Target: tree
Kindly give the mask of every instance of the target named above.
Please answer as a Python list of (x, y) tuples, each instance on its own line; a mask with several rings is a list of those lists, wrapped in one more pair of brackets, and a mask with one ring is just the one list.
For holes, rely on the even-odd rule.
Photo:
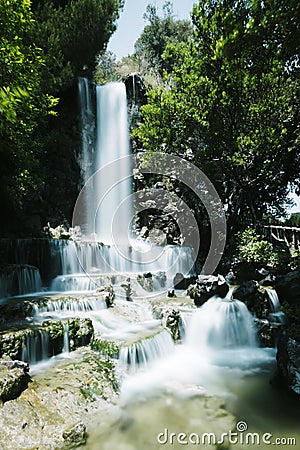
[(0, 0), (0, 78), (1, 82), (0, 93), (0, 183), (0, 194), (2, 209), (5, 213), (0, 224), (4, 227), (8, 222), (13, 228), (12, 217), (16, 218), (22, 209), (25, 197), (29, 195), (37, 186), (40, 182), (37, 166), (36, 150), (35, 145), (32, 141), (32, 135), (39, 121), (45, 120), (57, 101), (41, 90), (40, 76), (44, 61), (41, 50), (28, 38), (34, 24), (29, 0), (16, 0), (8, 2)]
[(116, 28), (116, 21), (119, 16), (119, 12), (123, 5), (125, 0), (70, 0), (66, 1), (44, 0), (35, 0), (34, 5), (34, 13), (36, 20), (36, 25), (33, 38), (44, 51), (46, 60), (46, 64), (44, 73), (45, 87), (52, 92), (58, 93), (72, 85), (75, 79), (80, 76), (84, 76), (92, 78), (96, 62), (96, 56), (105, 51), (109, 39)]
[(298, 127), (299, 95), (298, 69), (295, 61), (298, 43), (285, 38), (292, 35), (299, 12), (298, 3), (282, 0), (273, 2), (220, 0), (199, 2), (193, 9), (194, 38), (188, 43), (167, 47), (163, 58), (176, 62), (165, 78), (165, 84), (149, 92), (147, 105), (142, 108), (143, 123), (136, 133), (147, 151), (164, 150), (193, 160), (210, 178), (215, 185), (226, 208), (229, 231), (232, 235), (246, 224), (254, 224), (262, 220), (268, 210), (282, 215), (289, 184), (299, 184), (299, 131)]
[(163, 17), (161, 18), (158, 13), (158, 8), (152, 4), (148, 4), (144, 17), (149, 23), (144, 29), (141, 35), (135, 44), (135, 51), (134, 56), (139, 62), (141, 72), (153, 72), (160, 79), (163, 75), (163, 71), (170, 68), (169, 62), (164, 60), (162, 56), (168, 44), (188, 41), (192, 34), (192, 29), (190, 21), (186, 20), (177, 20), (174, 15), (171, 1), (166, 1), (163, 7)]

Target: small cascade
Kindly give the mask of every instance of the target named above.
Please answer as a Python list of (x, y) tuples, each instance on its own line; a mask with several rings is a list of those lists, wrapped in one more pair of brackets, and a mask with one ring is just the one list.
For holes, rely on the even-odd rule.
[(275, 289), (267, 288), (266, 289), (271, 309), (273, 313), (276, 313), (280, 311), (280, 304), (279, 299), (277, 293)]
[(38, 307), (37, 314), (50, 313), (57, 315), (60, 313), (68, 314), (66, 313), (76, 313), (92, 311), (97, 311), (102, 310), (108, 308), (104, 299), (83, 298), (77, 299), (67, 298), (67, 299), (52, 301), (48, 302), (46, 306)]
[(268, 296), (271, 312), (269, 315), (270, 322), (273, 328), (279, 327), (285, 323), (285, 315), (283, 311), (281, 311), (281, 307), (279, 299), (277, 293), (275, 289), (267, 288), (266, 287), (266, 292)]
[(41, 291), (42, 287), (42, 283), (40, 274), (38, 268), (28, 265), (14, 265), (5, 268), (5, 272), (0, 275), (0, 296), (3, 297), (28, 294), (31, 293)]
[(64, 335), (63, 344), (63, 348), (62, 352), (65, 353), (69, 353), (70, 351), (70, 347), (69, 330), (69, 326), (68, 321), (64, 326)]
[(90, 276), (82, 274), (74, 274), (70, 275), (64, 275), (58, 276), (52, 281), (51, 285), (50, 290), (54, 292), (72, 292), (79, 291), (77, 292), (93, 291), (99, 287), (99, 283), (94, 280)]
[(180, 308), (179, 330), (179, 336), (181, 340), (184, 340), (186, 336), (187, 331), (192, 317), (192, 312), (193, 314), (194, 310), (181, 310)]
[(164, 330), (154, 335), (147, 337), (131, 344), (121, 348), (119, 358), (123, 363), (129, 365), (133, 371), (137, 369), (140, 365), (147, 366), (151, 362), (169, 354), (174, 348), (174, 343), (172, 338), (169, 332)]
[(226, 297), (222, 298), (215, 296), (211, 298), (199, 308), (192, 318), (187, 332), (186, 341), (187, 345), (204, 351), (209, 349), (214, 350), (231, 349), (235, 349), (247, 347), (256, 347), (256, 332), (254, 324), (254, 319), (244, 303), (238, 300), (233, 299), (231, 291)]
[(30, 364), (31, 365), (41, 361), (47, 360), (52, 354), (50, 347), (49, 340), (49, 335), (47, 331), (39, 330), (33, 330), (27, 334), (26, 339), (26, 344), (22, 351), (22, 360)]

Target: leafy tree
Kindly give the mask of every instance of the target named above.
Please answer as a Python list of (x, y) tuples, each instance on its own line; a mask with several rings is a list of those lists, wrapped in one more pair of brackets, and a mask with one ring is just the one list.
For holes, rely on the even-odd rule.
[(147, 151), (163, 150), (193, 160), (210, 178), (215, 185), (227, 211), (228, 227), (231, 234), (244, 225), (261, 221), (267, 212), (283, 214), (289, 184), (299, 184), (299, 131), (298, 127), (299, 95), (298, 67), (294, 62), (297, 54), (298, 42), (293, 45), (291, 38), (299, 12), (299, 4), (285, 0), (261, 2), (256, 0), (226, 1), (216, 0), (212, 1), (201, 1), (193, 9), (194, 38), (189, 43), (166, 47), (164, 58), (175, 63), (165, 78), (165, 85), (148, 92), (148, 104), (142, 108), (143, 123), (136, 134)]
[(118, 81), (120, 79), (120, 75), (118, 72), (118, 65), (116, 59), (116, 55), (112, 52), (106, 51), (99, 54), (96, 59), (97, 60), (96, 69), (94, 75), (94, 79), (96, 83), (102, 84), (106, 82)]
[(32, 139), (33, 133), (40, 121), (45, 119), (48, 114), (52, 112), (51, 108), (57, 103), (55, 99), (42, 92), (40, 80), (41, 70), (44, 63), (42, 52), (29, 38), (34, 23), (28, 0), (20, 0), (8, 1), (0, 0), (0, 78), (1, 82), (0, 91), (0, 193), (2, 208), (5, 213), (1, 223), (3, 228), (7, 225), (14, 226), (13, 218), (17, 218), (24, 205), (25, 198), (31, 195), (33, 191), (37, 189), (41, 182), (37, 168), (36, 147)]
[(159, 16), (157, 7), (152, 4), (148, 4), (144, 17), (149, 23), (144, 29), (141, 35), (135, 44), (135, 51), (134, 56), (139, 62), (140, 72), (153, 72), (159, 79), (163, 76), (163, 71), (170, 68), (169, 62), (164, 60), (162, 56), (168, 44), (175, 44), (179, 42), (187, 42), (192, 34), (192, 29), (190, 21), (186, 20), (177, 20), (174, 15), (171, 1), (166, 1), (163, 7), (163, 17)]
[(45, 86), (52, 92), (58, 92), (69, 87), (78, 76), (92, 77), (96, 62), (96, 55), (105, 51), (109, 39), (116, 28), (116, 21), (119, 16), (119, 11), (123, 6), (125, 0), (70, 0), (66, 1), (44, 0), (35, 0), (34, 5), (37, 24), (35, 28), (34, 39), (45, 52), (46, 64), (44, 76)]

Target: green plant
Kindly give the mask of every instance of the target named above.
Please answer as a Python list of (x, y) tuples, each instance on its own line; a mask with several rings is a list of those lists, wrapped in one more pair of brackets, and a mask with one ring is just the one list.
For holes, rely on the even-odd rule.
[(260, 235), (256, 233), (256, 231), (250, 227), (248, 227), (242, 232), (238, 232), (236, 235), (238, 243), (238, 259), (241, 261), (251, 263), (258, 263), (272, 265), (276, 265), (276, 256), (273, 252), (273, 248), (271, 243), (265, 240), (262, 240)]

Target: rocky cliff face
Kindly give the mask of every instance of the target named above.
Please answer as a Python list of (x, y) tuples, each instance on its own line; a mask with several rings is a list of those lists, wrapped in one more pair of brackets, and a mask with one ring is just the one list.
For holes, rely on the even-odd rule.
[(279, 371), (280, 381), (292, 392), (300, 396), (300, 343), (294, 339), (286, 335), (282, 335), (278, 342), (277, 363)]

